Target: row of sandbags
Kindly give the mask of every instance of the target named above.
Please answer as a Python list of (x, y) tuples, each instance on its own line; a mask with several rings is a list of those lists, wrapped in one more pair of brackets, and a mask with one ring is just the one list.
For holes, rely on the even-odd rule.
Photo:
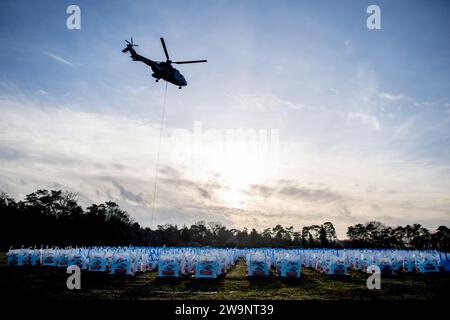
[(406, 273), (433, 273), (442, 271), (450, 272), (450, 261), (447, 254), (434, 250), (395, 250), (373, 249), (280, 249), (245, 249), (244, 254), (247, 264), (247, 275), (251, 277), (268, 276), (273, 268), (280, 277), (295, 277), (299, 278), (301, 273), (301, 267), (307, 267), (330, 276), (349, 276), (349, 269), (370, 273), (379, 268), (380, 272), (385, 275), (394, 275), (401, 272)]
[(172, 249), (161, 254), (158, 263), (158, 276), (162, 278), (169, 277), (182, 277), (190, 275), (197, 279), (204, 278), (209, 278), (214, 279), (223, 275), (234, 265), (240, 256), (239, 250), (233, 249), (214, 249), (182, 248), (180, 249)]
[(26, 266), (67, 267), (75, 265), (84, 270), (99, 272), (108, 272), (112, 274), (120, 274), (133, 275), (137, 272), (143, 272), (158, 269), (159, 277), (179, 277), (193, 275), (197, 278), (216, 278), (225, 273), (232, 267), (240, 256), (239, 250), (231, 249), (180, 248), (148, 247), (94, 247), (90, 248), (32, 248), (10, 249), (7, 254), (7, 262), (9, 266)]
[(70, 266), (75, 265), (81, 269), (96, 272), (109, 272), (112, 274), (125, 274), (132, 275), (138, 272), (143, 272), (155, 269), (157, 262), (157, 252), (149, 248), (140, 248), (128, 247), (122, 248), (100, 247), (92, 248), (50, 248), (40, 249), (32, 248), (10, 249), (7, 254), (7, 263), (11, 266), (36, 266), (57, 267), (66, 268)]
[(367, 272), (372, 272), (372, 270), (367, 270), (369, 266), (375, 265), (379, 267), (382, 274), (390, 275), (394, 275), (398, 273), (410, 273), (414, 272), (419, 273), (434, 273), (442, 271), (450, 272), (450, 261), (446, 253), (435, 251), (405, 250), (360, 250), (356, 251), (347, 251), (346, 255), (350, 268), (360, 271)]
[(283, 278), (300, 278), (302, 267), (302, 257), (294, 250), (264, 249), (260, 249), (258, 250), (250, 250), (244, 254), (247, 266), (247, 276), (252, 277), (266, 277), (270, 275), (271, 269), (274, 269), (277, 275)]
[(302, 266), (314, 269), (319, 272), (329, 275), (348, 275), (349, 269), (365, 272), (373, 272), (372, 266), (378, 267), (382, 274), (388, 274), (392, 275), (402, 272), (430, 273), (442, 271), (450, 272), (450, 262), (447, 254), (433, 250), (391, 250), (369, 249), (288, 249), (266, 248), (237, 249), (197, 248), (135, 247), (92, 247), (88, 248), (32, 248), (10, 249), (7, 254), (9, 266), (34, 266), (67, 267), (75, 264), (83, 270), (132, 275), (138, 272), (143, 272), (158, 269), (158, 277), (180, 277), (192, 275), (196, 278), (216, 278), (224, 274), (242, 257), (247, 261), (247, 275), (253, 277), (268, 276), (272, 269), (281, 277), (289, 277), (300, 278)]

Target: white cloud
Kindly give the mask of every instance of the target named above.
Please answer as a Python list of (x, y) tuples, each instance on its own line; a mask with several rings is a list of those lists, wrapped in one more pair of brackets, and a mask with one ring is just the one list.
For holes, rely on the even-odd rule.
[(360, 113), (349, 112), (347, 115), (348, 119), (353, 120), (355, 120), (368, 127), (375, 130), (379, 130), (380, 129), (380, 125), (376, 117), (368, 114)]
[(396, 128), (394, 131), (392, 138), (397, 138), (407, 136), (411, 131), (415, 124), (416, 120), (416, 118), (414, 117), (412, 117)]
[[(298, 228), (306, 224), (334, 221), (340, 236), (344, 238), (346, 225), (373, 219), (380, 219), (391, 213), (390, 222), (400, 223), (444, 221), (448, 215), (449, 199), (444, 194), (447, 178), (436, 168), (425, 168), (409, 163), (396, 163), (379, 153), (376, 159), (373, 154), (337, 148), (328, 152), (317, 150), (301, 141), (281, 141), (281, 169), (275, 180), (261, 181), (261, 188), (269, 190), (280, 180), (290, 181), (282, 194), (277, 193), (266, 195), (250, 194), (243, 189), (234, 189), (225, 185), (220, 173), (200, 176), (195, 175), (199, 168), (171, 168), (171, 151), (170, 140), (163, 140), (160, 163), (160, 169), (155, 216), (151, 218), (156, 151), (159, 135), (158, 124), (144, 124), (140, 121), (121, 116), (108, 116), (96, 113), (76, 111), (62, 106), (58, 108), (39, 108), (34, 105), (1, 100), (3, 115), (0, 119), (0, 188), (18, 199), (38, 188), (64, 187), (79, 192), (84, 205), (111, 200), (116, 201), (140, 223), (146, 226), (166, 223), (189, 224), (199, 219), (221, 221), (231, 227), (250, 225), (260, 229), (280, 223)], [(349, 117), (372, 127), (377, 128), (375, 120), (368, 115), (353, 113)], [(368, 184), (375, 186), (369, 194), (364, 191)], [(422, 216), (425, 209), (427, 213), (426, 219)]]
[(429, 107), (433, 106), (437, 104), (437, 102), (422, 101), (418, 101), (411, 97), (402, 95), (396, 95), (384, 92), (382, 92), (378, 94), (379, 98), (387, 100), (392, 102), (395, 101), (405, 101), (415, 106), (416, 107)]
[(402, 95), (395, 95), (388, 93), (382, 92), (378, 94), (378, 98), (379, 96), (380, 98), (392, 101), (401, 100), (407, 98)]
[(257, 94), (240, 94), (236, 95), (237, 100), (240, 106), (249, 110), (262, 111), (272, 110), (281, 108), (285, 108), (294, 110), (307, 109), (313, 109), (313, 107), (306, 104), (293, 102), (287, 99), (283, 99), (272, 93), (268, 93), (264, 94), (259, 93)]
[(62, 57), (53, 53), (46, 51), (44, 51), (44, 55), (45, 54), (56, 61), (58, 61), (58, 62), (72, 67), (76, 66), (73, 63)]

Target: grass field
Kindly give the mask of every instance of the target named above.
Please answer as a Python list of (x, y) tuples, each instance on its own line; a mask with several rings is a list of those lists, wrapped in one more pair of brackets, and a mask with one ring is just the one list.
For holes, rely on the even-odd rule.
[(3, 294), (12, 297), (34, 297), (56, 299), (169, 299), (251, 299), (336, 300), (409, 299), (444, 299), (449, 297), (447, 292), (450, 287), (450, 275), (441, 273), (428, 275), (412, 274), (403, 274), (389, 278), (383, 277), (381, 281), (381, 290), (370, 290), (366, 288), (367, 275), (359, 272), (351, 272), (351, 277), (347, 279), (333, 279), (309, 269), (303, 268), (301, 280), (294, 282), (286, 282), (274, 275), (266, 279), (252, 280), (247, 279), (245, 262), (241, 260), (221, 279), (214, 281), (205, 280), (201, 281), (192, 279), (168, 280), (157, 279), (156, 272), (150, 272), (137, 275), (133, 277), (83, 272), (81, 278), (81, 290), (67, 290), (66, 285), (67, 274), (64, 269), (45, 267), (6, 267), (6, 254), (0, 253), (0, 287)]

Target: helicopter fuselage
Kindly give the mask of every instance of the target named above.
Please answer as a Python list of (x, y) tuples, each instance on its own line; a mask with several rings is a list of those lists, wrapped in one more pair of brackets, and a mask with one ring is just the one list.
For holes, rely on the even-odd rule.
[(152, 76), (157, 79), (162, 79), (167, 81), (175, 85), (180, 86), (186, 86), (187, 82), (184, 77), (178, 70), (174, 68), (169, 64), (165, 62), (160, 62), (152, 61), (153, 63), (151, 66), (153, 72)]
[(135, 50), (130, 46), (127, 51), (130, 51), (131, 56), (134, 61), (140, 61), (150, 66), (153, 72), (152, 76), (158, 80), (162, 79), (180, 87), (186, 86), (187, 82), (182, 74), (178, 70), (171, 66), (171, 64), (167, 62), (157, 62), (137, 54)]

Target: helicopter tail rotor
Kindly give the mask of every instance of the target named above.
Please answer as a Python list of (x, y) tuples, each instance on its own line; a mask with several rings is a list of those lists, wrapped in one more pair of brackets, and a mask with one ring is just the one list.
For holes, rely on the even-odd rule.
[(127, 44), (126, 48), (121, 51), (124, 53), (125, 53), (129, 51), (134, 47), (137, 47), (138, 45), (133, 43), (133, 39), (131, 36), (131, 41), (125, 40), (125, 41)]

